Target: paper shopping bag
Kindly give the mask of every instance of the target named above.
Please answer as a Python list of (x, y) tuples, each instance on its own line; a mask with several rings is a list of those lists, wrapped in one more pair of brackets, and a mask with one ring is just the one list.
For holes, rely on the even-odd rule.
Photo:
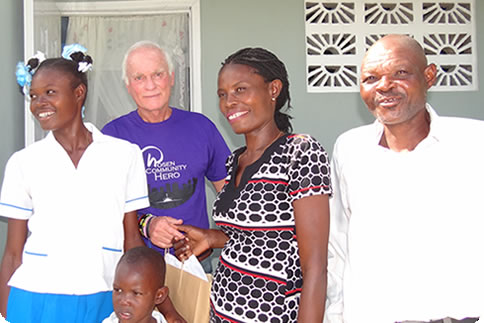
[(174, 256), (165, 252), (166, 271), (165, 284), (169, 289), (169, 296), (176, 309), (185, 320), (190, 323), (205, 323), (209, 322), (210, 301), (210, 292), (212, 279), (211, 275), (204, 274), (207, 280), (205, 280), (186, 271), (193, 267), (194, 262), (199, 262), (194, 255), (190, 261), (191, 265), (184, 265)]

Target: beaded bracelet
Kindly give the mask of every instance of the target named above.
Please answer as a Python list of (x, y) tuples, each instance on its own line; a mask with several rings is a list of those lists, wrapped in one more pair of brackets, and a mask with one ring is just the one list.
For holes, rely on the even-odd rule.
[(149, 213), (148, 213), (141, 216), (138, 222), (139, 232), (140, 230), (141, 235), (148, 239), (150, 238), (149, 235), (149, 225), (152, 220), (155, 216)]

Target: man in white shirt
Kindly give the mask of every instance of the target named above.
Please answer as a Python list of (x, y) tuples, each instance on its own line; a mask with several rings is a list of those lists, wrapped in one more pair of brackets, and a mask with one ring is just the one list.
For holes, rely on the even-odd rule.
[(328, 266), (328, 296), (325, 323), (459, 322), (476, 322), (484, 306), (484, 231), (484, 121), (439, 116), (427, 102), (427, 91), (435, 82), (438, 70), (434, 64), (428, 64), (422, 47), (412, 38), (402, 35), (389, 35), (376, 42), (368, 51), (361, 65), (360, 95), (377, 120), (373, 124), (353, 129), (341, 135), (336, 142), (333, 157), (333, 173), (334, 195), (331, 202), (331, 227)]

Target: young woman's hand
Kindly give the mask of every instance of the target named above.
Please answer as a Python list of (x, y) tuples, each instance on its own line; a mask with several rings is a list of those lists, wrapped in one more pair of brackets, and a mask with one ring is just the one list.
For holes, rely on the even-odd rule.
[(202, 229), (194, 226), (186, 225), (180, 225), (176, 227), (181, 231), (185, 233), (185, 238), (178, 240), (175, 239), (174, 243), (175, 255), (182, 261), (187, 259), (193, 254), (201, 260), (210, 255), (212, 248), (222, 248), (228, 239), (228, 237), (221, 231), (217, 229)]
[(209, 239), (208, 234), (208, 230), (189, 225), (179, 225), (177, 230), (183, 231), (185, 234), (184, 238), (178, 240), (175, 238), (173, 244), (177, 258), (183, 261), (189, 258), (193, 254), (198, 257), (200, 255), (210, 249)]

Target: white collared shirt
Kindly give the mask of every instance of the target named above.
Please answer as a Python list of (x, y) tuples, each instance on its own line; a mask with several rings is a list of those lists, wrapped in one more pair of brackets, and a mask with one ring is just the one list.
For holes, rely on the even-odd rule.
[(484, 302), (484, 122), (471, 119), (440, 117), (427, 105), (431, 117), (430, 134), (411, 152), (395, 152), (379, 145), (384, 127), (378, 122), (351, 130), (341, 135), (335, 145), (332, 164), (334, 193), (331, 203), (331, 226), (328, 262), (328, 298), (325, 322), (368, 323), (385, 323), (409, 320), (425, 321), (447, 317), (461, 318), (480, 316)]
[(142, 156), (138, 146), (119, 139), (104, 135), (91, 124), (86, 124), (93, 137), (93, 141), (84, 152), (76, 169), (67, 153), (50, 132), (46, 138), (12, 155), (7, 164), (0, 199), (0, 215), (11, 218), (28, 220), (29, 235), (25, 244), (22, 263), (12, 276), (8, 285), (30, 291), (44, 293), (75, 294), (79, 295), (111, 290), (115, 266), (123, 251), (124, 235), (123, 221), (125, 212), (133, 211), (148, 206), (147, 187)]

